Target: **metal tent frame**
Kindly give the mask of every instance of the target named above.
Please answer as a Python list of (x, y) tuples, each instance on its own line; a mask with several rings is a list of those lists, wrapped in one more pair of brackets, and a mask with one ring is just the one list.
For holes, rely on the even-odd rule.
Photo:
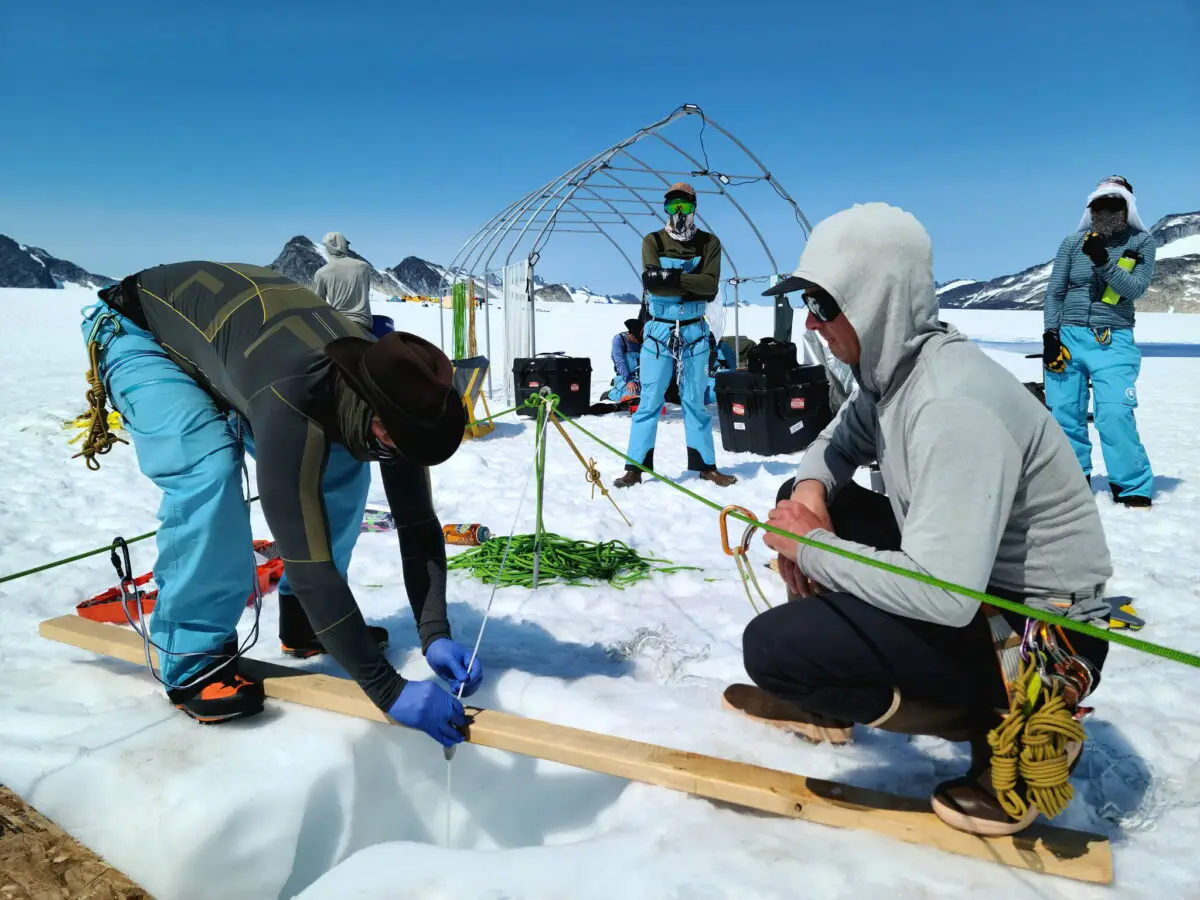
[[(712, 186), (697, 186), (697, 194), (725, 199), (750, 229), (770, 271), (765, 274), (742, 275), (723, 238), (722, 269), (733, 273), (722, 279), (722, 306), (727, 305), (728, 287), (733, 289), (734, 335), (740, 337), (738, 286), (748, 282), (768, 282), (781, 275), (779, 266), (757, 223), (733, 195), (733, 188), (765, 181), (791, 209), (806, 241), (812, 229), (807, 217), (781, 184), (746, 145), (693, 104), (684, 104), (662, 119), (590, 157), (508, 205), (475, 231), (459, 250), (441, 277), (440, 294), (444, 299), (452, 285), (472, 279), (483, 284), (487, 356), (491, 359), (489, 290), (500, 282), (497, 273), (523, 256), (529, 262), (528, 303), (535, 303), (532, 273), (553, 233), (595, 234), (608, 241), (629, 267), (639, 287), (642, 268), (625, 251), (614, 233), (631, 230), (639, 248), (645, 234), (662, 226), (661, 196), (668, 186), (681, 178), (704, 179)], [(733, 174), (713, 168), (703, 135), (708, 126), (726, 138), (738, 153), (738, 165), (754, 169), (758, 174)], [(661, 133), (671, 124), (693, 116), (700, 117), (699, 156)], [(631, 149), (644, 140), (669, 149), (679, 168), (656, 168)], [(776, 338), (790, 337), (792, 312), (787, 296), (775, 298)], [(446, 348), (445, 305), (440, 303), (440, 347)], [(530, 310), (530, 346), (536, 355), (535, 308)], [(632, 218), (654, 218), (655, 226), (639, 228)], [(713, 232), (698, 208), (696, 218), (699, 227)], [(491, 395), (491, 369), (489, 365), (488, 390)]]

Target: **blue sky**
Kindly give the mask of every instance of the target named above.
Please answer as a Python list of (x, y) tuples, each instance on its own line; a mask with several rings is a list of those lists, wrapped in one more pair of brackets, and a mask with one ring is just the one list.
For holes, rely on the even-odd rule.
[[(753, 149), (814, 222), (853, 203), (880, 199), (912, 210), (933, 235), (937, 279), (995, 277), (1047, 259), (1077, 222), (1085, 195), (1101, 176), (1119, 172), (1133, 182), (1146, 223), (1173, 212), (1200, 210), (1200, 4), (1195, 0), (1110, 0), (715, 3), (608, 2), (424, 3), (172, 3), (39, 0), (0, 8), (0, 172), (0, 232), (111, 276), (188, 257), (268, 263), (291, 235), (344, 231), (355, 249), (382, 267), (411, 254), (445, 263), (484, 220), (537, 185), (685, 103), (694, 103)], [(608, 291), (639, 290), (627, 266), (604, 240), (562, 234), (544, 251), (539, 273)], [(802, 235), (775, 195), (752, 184), (733, 193), (761, 227), (783, 271), (795, 267)], [(734, 214), (701, 200), (744, 275), (770, 267)], [(665, 133), (693, 148), (698, 130), (693, 119)], [(626, 231), (622, 249), (637, 257), (637, 235)]]

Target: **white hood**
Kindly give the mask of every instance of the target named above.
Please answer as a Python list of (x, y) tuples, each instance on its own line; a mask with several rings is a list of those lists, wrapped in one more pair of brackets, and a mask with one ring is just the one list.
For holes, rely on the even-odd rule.
[(331, 257), (344, 257), (348, 255), (348, 242), (342, 233), (336, 232), (330, 232), (323, 238), (323, 245)]
[(1095, 199), (1105, 196), (1116, 196), (1122, 198), (1127, 205), (1129, 226), (1136, 231), (1147, 232), (1148, 230), (1144, 225), (1138, 213), (1134, 196), (1124, 186), (1112, 181), (1103, 181), (1087, 198), (1083, 215), (1076, 231), (1090, 231), (1092, 224), (1090, 205)]
[(859, 337), (862, 357), (852, 370), (861, 387), (884, 402), (898, 389), (914, 366), (920, 350), (930, 340), (967, 340), (955, 328), (940, 321), (932, 267), (932, 251), (930, 237), (914, 215), (884, 203), (857, 204), (820, 222), (813, 230), (794, 274), (825, 289), (835, 299)]

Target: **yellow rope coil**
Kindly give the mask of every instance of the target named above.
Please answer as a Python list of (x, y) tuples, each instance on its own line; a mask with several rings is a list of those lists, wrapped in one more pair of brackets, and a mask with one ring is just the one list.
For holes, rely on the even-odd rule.
[(1043, 682), (1032, 659), (1024, 663), (1010, 690), (1010, 711), (1001, 724), (987, 735), (993, 752), (991, 763), (992, 786), (1004, 811), (1015, 819), (1023, 819), (1031, 806), (1049, 818), (1055, 817), (1067, 807), (1075, 793), (1069, 779), (1070, 758), (1067, 744), (1084, 742), (1086, 736), (1082, 725), (1075, 719), (1062, 696), (1060, 685)]
[(94, 341), (89, 344), (90, 367), (86, 375), (89, 386), (86, 396), (89, 408), (81, 450), (72, 456), (73, 459), (84, 456), (87, 467), (94, 471), (101, 468), (95, 456), (108, 453), (117, 442), (127, 444), (129, 442), (111, 433), (107, 408), (107, 394), (98, 370), (98, 360), (99, 344)]

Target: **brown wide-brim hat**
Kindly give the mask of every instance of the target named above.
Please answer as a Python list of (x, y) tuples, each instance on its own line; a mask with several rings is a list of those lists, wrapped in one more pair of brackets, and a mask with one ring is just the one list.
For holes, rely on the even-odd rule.
[(375, 411), (400, 454), (414, 463), (431, 467), (444, 462), (456, 452), (464, 437), (466, 414), (460, 395), (453, 386), (453, 367), (448, 357), (435, 345), (411, 333), (394, 331), (375, 341), (354, 337), (339, 338), (326, 346), (325, 353), (340, 370), (350, 387)]

